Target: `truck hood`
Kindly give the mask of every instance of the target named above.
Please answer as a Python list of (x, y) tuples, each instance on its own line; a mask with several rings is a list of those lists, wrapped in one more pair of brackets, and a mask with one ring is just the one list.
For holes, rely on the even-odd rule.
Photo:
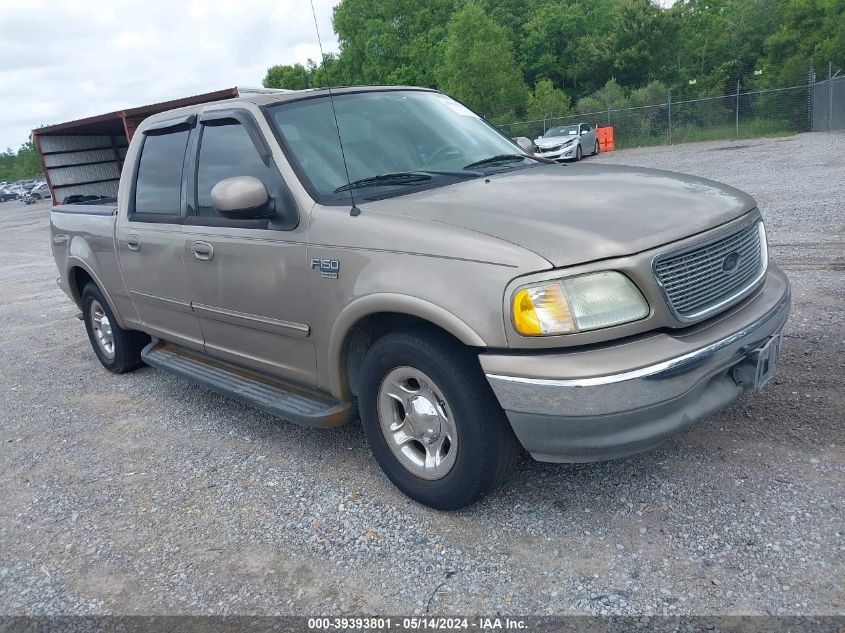
[(508, 172), (366, 204), (366, 208), (391, 213), (397, 213), (478, 232), (518, 245), (543, 257), (556, 267), (561, 267), (632, 254), (667, 244), (709, 229), (741, 216), (757, 206), (754, 199), (744, 192), (714, 181), (668, 171), (612, 165), (578, 164), (572, 165), (546, 165)]

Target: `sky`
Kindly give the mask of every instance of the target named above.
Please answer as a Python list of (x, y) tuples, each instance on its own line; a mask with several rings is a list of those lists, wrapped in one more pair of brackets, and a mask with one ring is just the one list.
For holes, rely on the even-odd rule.
[[(309, 0), (0, 0), (0, 151), (21, 146), (35, 127), (231, 87), (259, 87), (268, 66), (321, 59)], [(331, 26), (331, 10), (338, 0), (313, 0), (325, 53), (338, 51), (337, 41)]]

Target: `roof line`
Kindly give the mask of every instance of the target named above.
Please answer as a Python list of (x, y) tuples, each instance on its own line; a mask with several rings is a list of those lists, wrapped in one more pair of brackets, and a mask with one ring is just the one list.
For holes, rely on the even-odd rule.
[(164, 111), (186, 106), (239, 97), (238, 87), (233, 87), (192, 96), (132, 108), (128, 108), (108, 113), (65, 122), (38, 128), (33, 130), (33, 135), (53, 134), (70, 130), (88, 125), (113, 121), (121, 121), (127, 118), (144, 117)]

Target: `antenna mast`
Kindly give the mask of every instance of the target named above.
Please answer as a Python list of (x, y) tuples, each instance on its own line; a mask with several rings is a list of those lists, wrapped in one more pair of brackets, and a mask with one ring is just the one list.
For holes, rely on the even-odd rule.
[[(331, 85), (327, 86), (340, 148), (345, 173), (347, 180), (347, 184), (351, 185), (347, 162), (345, 156), (334, 100)], [(314, 6), (314, 0), (310, 0), (311, 8), (321, 56), (321, 63), (325, 63), (325, 56), (322, 45), (316, 13)], [(351, 204), (350, 215), (355, 216), (360, 215), (360, 210), (355, 204), (353, 188), (349, 185), (349, 191)]]

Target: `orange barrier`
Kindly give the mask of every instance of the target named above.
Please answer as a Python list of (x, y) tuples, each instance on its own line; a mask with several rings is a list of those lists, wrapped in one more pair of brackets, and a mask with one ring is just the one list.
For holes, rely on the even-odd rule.
[(597, 127), (596, 132), (601, 152), (614, 151), (615, 147), (614, 145), (613, 128), (611, 125), (606, 127)]

